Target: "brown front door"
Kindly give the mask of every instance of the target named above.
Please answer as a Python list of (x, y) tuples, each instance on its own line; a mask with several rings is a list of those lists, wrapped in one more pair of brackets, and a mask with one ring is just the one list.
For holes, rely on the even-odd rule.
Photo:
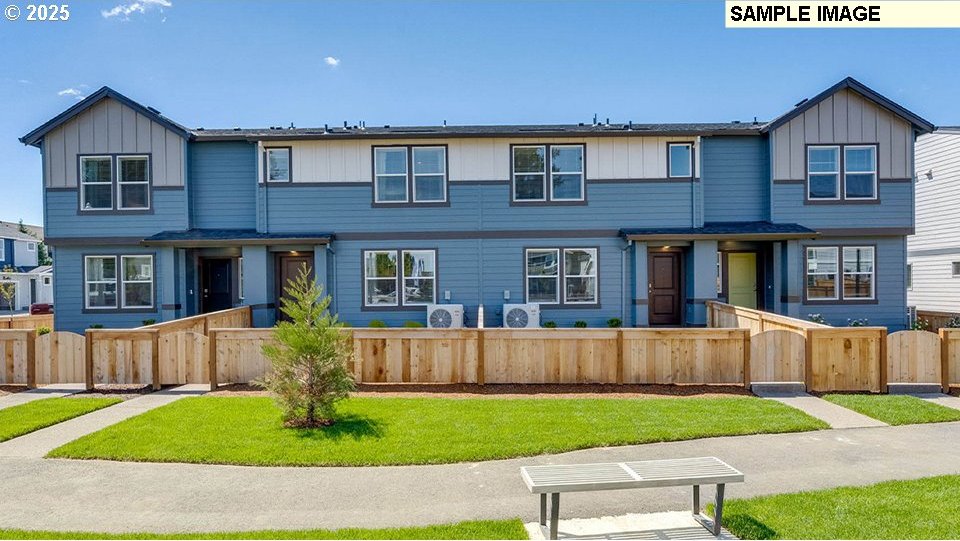
[(682, 305), (681, 276), (680, 262), (682, 255), (678, 252), (649, 252), (648, 257), (649, 301), (649, 325), (680, 325), (682, 321), (681, 309)]
[(298, 252), (297, 255), (278, 255), (278, 265), (276, 291), (276, 295), (277, 319), (287, 319), (281, 310), (282, 304), (282, 298), (286, 297), (285, 290), (288, 286), (291, 280), (294, 280), (299, 274), (302, 267), (306, 265), (311, 281), (314, 277), (314, 256), (313, 252)]

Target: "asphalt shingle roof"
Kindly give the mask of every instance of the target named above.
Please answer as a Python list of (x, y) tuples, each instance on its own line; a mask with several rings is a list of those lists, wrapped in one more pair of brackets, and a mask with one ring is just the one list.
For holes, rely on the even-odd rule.
[(0, 238), (4, 238), (27, 241), (31, 241), (35, 242), (42, 239), (43, 234), (43, 230), (41, 227), (26, 225), (24, 226), (38, 235), (37, 236), (33, 236), (27, 233), (20, 232), (19, 223), (0, 221)]
[(716, 236), (761, 235), (808, 235), (812, 237), (818, 235), (816, 231), (795, 223), (773, 223), (765, 221), (749, 221), (747, 222), (710, 222), (704, 223), (703, 227), (679, 228), (627, 228), (621, 229), (621, 235), (628, 237), (655, 236)]

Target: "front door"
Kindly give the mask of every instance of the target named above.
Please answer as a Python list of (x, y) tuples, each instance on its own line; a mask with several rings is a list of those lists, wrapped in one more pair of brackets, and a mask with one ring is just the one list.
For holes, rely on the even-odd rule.
[(297, 255), (278, 255), (277, 290), (277, 318), (283, 320), (288, 319), (281, 311), (282, 303), (282, 299), (288, 297), (285, 292), (291, 281), (297, 278), (304, 265), (308, 269), (310, 281), (314, 279), (314, 254), (311, 252), (298, 252)]
[(648, 252), (649, 304), (649, 325), (680, 325), (682, 321), (682, 305), (681, 274), (680, 264), (682, 255), (678, 252)]
[(201, 264), (201, 313), (206, 313), (233, 308), (233, 287), (232, 260), (228, 258), (203, 258)]
[(757, 254), (753, 252), (728, 253), (728, 300), (729, 304), (746, 308), (756, 309), (758, 305), (757, 298)]

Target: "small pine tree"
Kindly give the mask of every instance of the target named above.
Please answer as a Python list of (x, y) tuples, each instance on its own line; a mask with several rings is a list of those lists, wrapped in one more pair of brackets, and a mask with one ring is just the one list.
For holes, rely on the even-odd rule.
[(349, 392), (355, 388), (354, 380), (347, 367), (354, 354), (351, 335), (343, 330), (344, 325), (338, 321), (337, 315), (329, 312), (331, 298), (323, 294), (322, 287), (311, 278), (304, 264), (296, 278), (289, 280), (281, 310), (290, 320), (278, 323), (274, 329), (275, 344), (263, 345), (263, 353), (271, 361), (273, 370), (258, 381), (271, 392), (282, 411), (286, 426), (301, 428), (327, 426), (334, 423), (335, 407), (337, 402), (348, 397)]

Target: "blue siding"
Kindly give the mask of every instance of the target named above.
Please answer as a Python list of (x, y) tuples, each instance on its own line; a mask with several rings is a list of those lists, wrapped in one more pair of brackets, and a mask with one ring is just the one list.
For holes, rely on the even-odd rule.
[(149, 236), (165, 230), (183, 230), (187, 228), (186, 191), (182, 189), (174, 190), (153, 190), (152, 195), (153, 214), (137, 214), (129, 215), (115, 214), (99, 215), (95, 214), (85, 215), (77, 215), (78, 191), (47, 191), (45, 205), (47, 229), (45, 235), (52, 238), (77, 237), (120, 237)]
[(3, 243), (3, 256), (0, 260), (0, 270), (7, 266), (15, 266), (14, 255), (14, 242), (12, 239), (0, 238), (0, 243)]
[(763, 137), (728, 137), (704, 137), (701, 148), (704, 218), (705, 222), (726, 221), (756, 221), (769, 219), (769, 198), (768, 145)]
[(254, 229), (256, 225), (256, 203), (257, 169), (256, 146), (249, 143), (224, 142), (220, 143), (191, 143), (188, 148), (189, 164), (189, 187), (191, 199), (191, 224), (196, 228)]
[(813, 229), (824, 228), (912, 227), (914, 223), (913, 218), (913, 184), (904, 182), (896, 183), (886, 183), (880, 182), (879, 187), (880, 204), (804, 204), (805, 184), (774, 184), (773, 190), (772, 210), (774, 221), (786, 223), (797, 223)]

